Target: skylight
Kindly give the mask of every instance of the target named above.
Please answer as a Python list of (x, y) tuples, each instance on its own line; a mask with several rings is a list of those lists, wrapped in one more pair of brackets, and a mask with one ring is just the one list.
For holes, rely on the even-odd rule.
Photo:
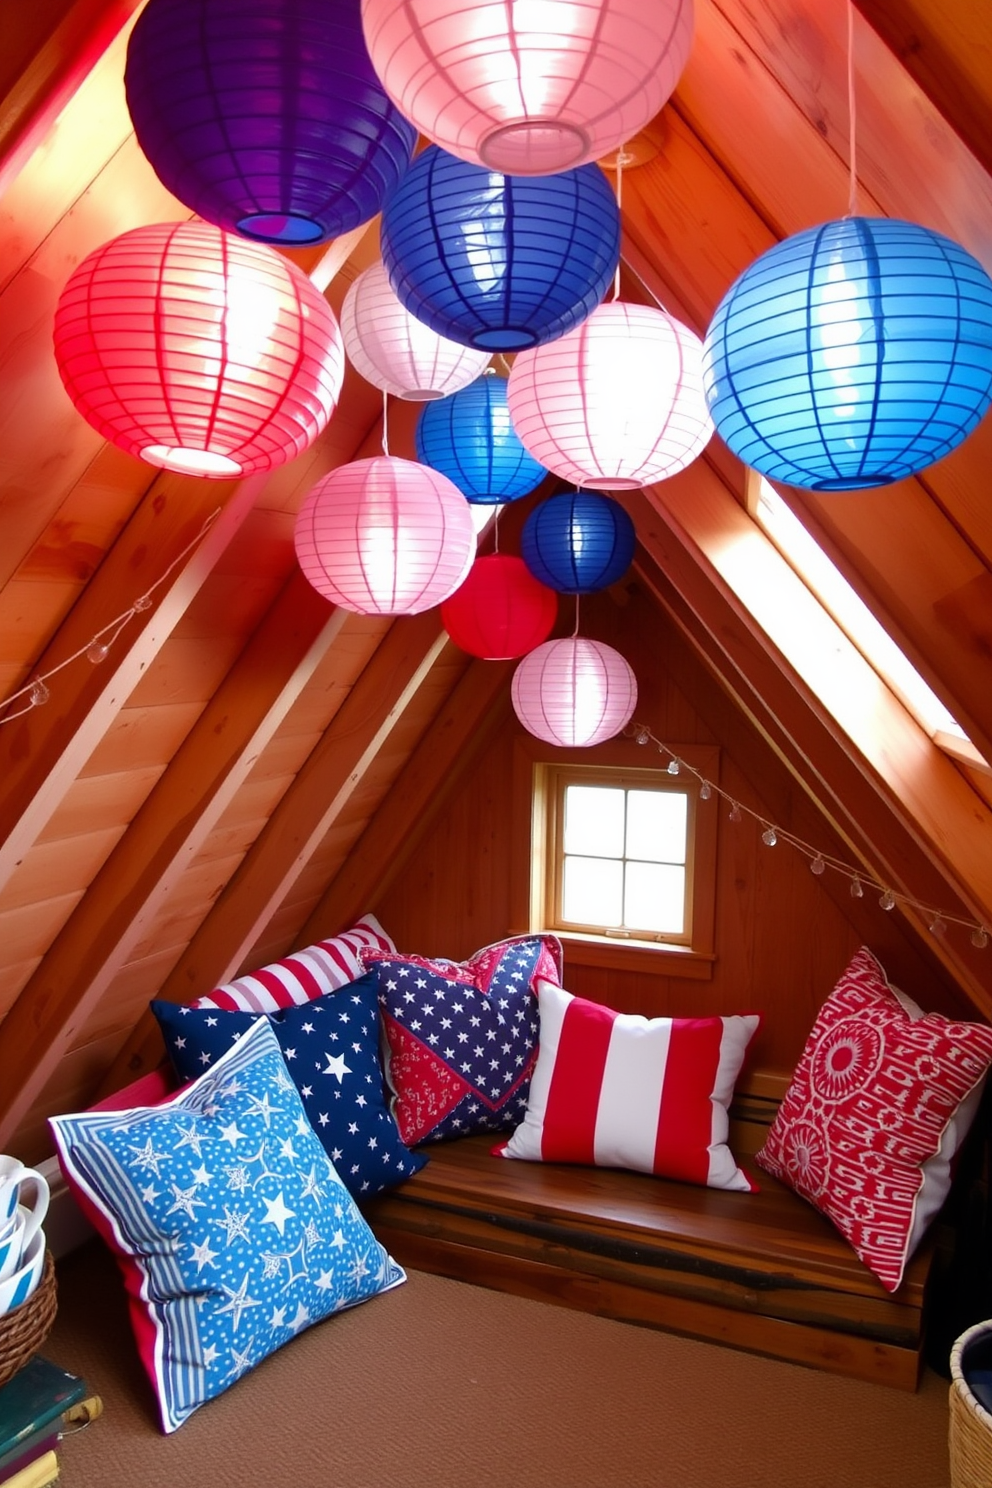
[(937, 743), (968, 762), (988, 767), (956, 720), (772, 486), (764, 478), (756, 477), (758, 494), (752, 510), (757, 521), (860, 652)]

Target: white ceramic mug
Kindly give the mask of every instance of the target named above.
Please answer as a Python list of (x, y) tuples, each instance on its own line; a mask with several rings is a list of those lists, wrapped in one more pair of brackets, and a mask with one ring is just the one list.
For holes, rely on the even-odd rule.
[(20, 1267), (0, 1282), (0, 1315), (13, 1311), (31, 1296), (37, 1287), (41, 1277), (46, 1253), (45, 1233), (39, 1229), (34, 1234), (22, 1253)]
[(4, 1280), (21, 1265), (26, 1242), (24, 1237), (26, 1211), (19, 1207), (12, 1219), (5, 1225), (0, 1237), (0, 1280)]
[(0, 1153), (0, 1237), (4, 1234), (8, 1225), (14, 1220), (20, 1206), (27, 1210), (30, 1217), (25, 1220), (24, 1247), (40, 1227), (47, 1213), (50, 1199), (49, 1185), (43, 1175), (35, 1169), (27, 1167), (17, 1158)]

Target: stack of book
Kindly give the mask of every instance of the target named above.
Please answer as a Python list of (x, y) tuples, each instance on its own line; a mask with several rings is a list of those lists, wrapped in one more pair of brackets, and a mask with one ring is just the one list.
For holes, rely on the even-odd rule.
[(61, 1368), (37, 1354), (0, 1389), (0, 1488), (45, 1488), (59, 1477), (58, 1449), (63, 1436), (83, 1427), (100, 1414), (103, 1406), (99, 1396), (93, 1394), (83, 1379)]

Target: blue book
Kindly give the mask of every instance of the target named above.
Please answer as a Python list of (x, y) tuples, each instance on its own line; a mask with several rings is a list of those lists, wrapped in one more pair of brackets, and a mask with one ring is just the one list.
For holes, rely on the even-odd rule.
[(0, 1472), (30, 1444), (45, 1434), (50, 1435), (62, 1428), (64, 1414), (92, 1393), (85, 1381), (37, 1354), (0, 1388)]

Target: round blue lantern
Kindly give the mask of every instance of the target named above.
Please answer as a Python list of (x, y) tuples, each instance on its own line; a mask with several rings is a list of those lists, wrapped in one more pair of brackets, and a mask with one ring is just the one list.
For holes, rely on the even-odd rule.
[(472, 504), (501, 505), (531, 493), (548, 472), (523, 446), (512, 425), (508, 408), (506, 380), (489, 372), (458, 392), (424, 406), (415, 429), (416, 460), (445, 474)]
[(212, 224), (279, 246), (325, 242), (373, 217), (410, 163), (417, 132), (388, 99), (371, 65), (363, 37), (358, 0), (149, 0), (130, 37), (125, 73), (126, 98), (137, 140), (161, 182), (183, 203)]
[(734, 283), (717, 308), (704, 343), (703, 370), (706, 398), (715, 427), (732, 451), (765, 476), (794, 486), (823, 491), (857, 490), (898, 481), (936, 462), (960, 444), (980, 421), (992, 401), (992, 280), (978, 261), (957, 243), (924, 227), (899, 220), (851, 217), (792, 235), (759, 257)]
[(410, 313), (447, 339), (485, 351), (514, 351), (558, 338), (582, 322), (600, 302), (614, 276), (619, 259), (620, 217), (615, 198), (602, 170), (595, 163), (544, 177), (506, 176), (459, 159), (431, 145), (418, 156), (384, 206), (381, 231), (382, 256), (392, 288)]
[(521, 556), (534, 577), (557, 592), (569, 594), (588, 593), (605, 588), (623, 578), (633, 558), (636, 540), (634, 524), (627, 512), (616, 500), (599, 492), (579, 490), (554, 496), (538, 504), (526, 519), (521, 536)]

